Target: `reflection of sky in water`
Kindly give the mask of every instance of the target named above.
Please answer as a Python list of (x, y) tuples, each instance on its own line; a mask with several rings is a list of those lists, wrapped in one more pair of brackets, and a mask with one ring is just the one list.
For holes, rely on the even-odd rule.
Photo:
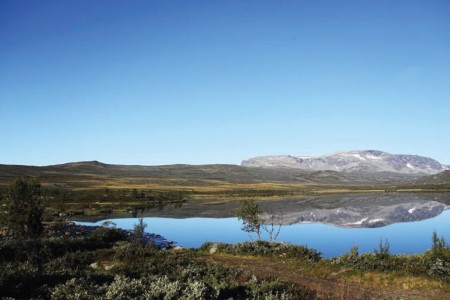
[[(450, 210), (449, 210), (434, 218), (416, 222), (399, 223), (379, 228), (345, 228), (322, 224), (296, 224), (283, 227), (278, 239), (284, 241), (296, 244), (305, 244), (322, 252), (325, 257), (333, 257), (348, 251), (355, 244), (359, 246), (360, 252), (371, 252), (378, 247), (380, 239), (387, 239), (390, 244), (392, 253), (418, 253), (430, 248), (432, 231), (436, 230), (439, 236), (443, 235), (450, 243)], [(143, 218), (148, 225), (146, 231), (160, 234), (166, 238), (175, 241), (177, 245), (185, 247), (197, 247), (206, 241), (217, 241), (231, 243), (249, 240), (249, 235), (241, 230), (241, 223), (235, 218), (189, 218), (183, 219), (161, 218)], [(125, 219), (111, 219), (119, 228), (132, 229), (137, 220), (132, 218)], [(92, 225), (94, 223), (82, 222), (76, 222), (80, 224)], [(96, 226), (103, 222), (97, 222)]]

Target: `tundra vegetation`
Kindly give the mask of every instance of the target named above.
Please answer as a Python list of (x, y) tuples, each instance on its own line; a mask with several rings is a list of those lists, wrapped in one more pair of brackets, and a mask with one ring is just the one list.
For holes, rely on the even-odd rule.
[[(370, 253), (360, 253), (355, 245), (348, 253), (336, 258), (326, 260), (316, 249), (279, 242), (258, 240), (236, 244), (206, 243), (198, 249), (176, 249), (161, 250), (151, 243), (144, 243), (141, 237), (147, 226), (141, 218), (130, 235), (116, 228), (112, 223), (84, 231), (73, 225), (55, 220), (43, 221), (41, 200), (44, 196), (38, 182), (19, 179), (10, 186), (1, 198), (1, 212), (11, 216), (2, 220), (2, 235), (0, 239), (0, 298), (87, 299), (314, 299), (344, 298), (350, 293), (360, 298), (389, 296), (407, 298), (417, 294), (432, 299), (444, 298), (450, 291), (450, 248), (446, 241), (435, 232), (431, 238), (430, 249), (422, 254), (410, 255), (391, 255), (388, 241), (380, 241), (379, 248)], [(260, 216), (264, 214), (254, 202), (243, 203), (239, 211), (249, 230), (254, 230), (262, 224)], [(21, 209), (14, 209), (19, 202)], [(19, 214), (27, 217), (16, 218)]]

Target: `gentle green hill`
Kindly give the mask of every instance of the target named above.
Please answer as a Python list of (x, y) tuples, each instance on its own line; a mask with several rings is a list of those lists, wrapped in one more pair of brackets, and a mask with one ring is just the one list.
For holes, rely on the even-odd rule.
[(263, 183), (306, 184), (322, 184), (343, 186), (364, 185), (375, 185), (407, 182), (418, 177), (409, 175), (388, 173), (368, 173), (354, 172), (350, 173), (330, 171), (311, 172), (302, 170), (286, 168), (264, 168), (222, 164), (200, 165), (187, 165), (183, 164), (152, 166), (107, 164), (96, 161), (87, 161), (39, 167), (16, 165), (0, 165), (0, 184), (4, 185), (10, 183), (16, 176), (38, 176), (44, 184), (51, 184), (63, 187), (84, 188), (102, 187), (106, 185), (117, 188), (138, 185), (197, 186), (215, 186), (221, 184), (259, 184)]

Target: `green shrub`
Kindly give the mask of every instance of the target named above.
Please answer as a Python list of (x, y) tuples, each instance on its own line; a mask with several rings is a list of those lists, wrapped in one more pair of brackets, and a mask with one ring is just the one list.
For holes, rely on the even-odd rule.
[(72, 253), (70, 252), (60, 257), (54, 259), (49, 262), (45, 267), (47, 274), (75, 274), (76, 272), (80, 272), (84, 270), (88, 266), (93, 263), (93, 259), (94, 255), (93, 252), (84, 252), (78, 251)]
[(430, 277), (435, 277), (445, 279), (450, 279), (450, 248), (446, 241), (443, 237), (439, 238), (436, 232), (433, 232), (432, 239), (432, 248), (424, 253), (424, 262), (427, 267), (427, 272)]
[(314, 249), (305, 246), (293, 245), (281, 242), (267, 241), (257, 241), (253, 242), (246, 242), (234, 244), (218, 243), (207, 242), (202, 245), (199, 250), (205, 252), (214, 251), (231, 254), (246, 255), (248, 254), (253, 255), (281, 256), (295, 257), (313, 261), (317, 261), (322, 260), (321, 253)]
[(37, 267), (29, 262), (7, 262), (0, 264), (0, 294), (2, 297), (25, 298), (29, 298), (28, 295), (29, 291), (33, 289), (39, 285), (39, 279), (40, 273)]
[(449, 267), (447, 263), (442, 260), (438, 258), (435, 261), (430, 264), (429, 263), (428, 275), (431, 277), (447, 277), (449, 274)]
[(365, 271), (366, 270), (393, 271), (416, 275), (423, 275), (448, 280), (450, 276), (450, 248), (443, 237), (439, 238), (434, 231), (432, 239), (432, 248), (423, 254), (409, 255), (391, 255), (389, 243), (380, 241), (379, 248), (374, 250), (374, 253), (367, 253), (359, 254), (357, 248), (353, 247), (350, 251), (331, 261), (339, 265)]
[(169, 280), (168, 276), (158, 276), (160, 277), (155, 276), (148, 279), (148, 287), (144, 295), (146, 299), (177, 299), (181, 296), (181, 292), (183, 288), (181, 282), (177, 280), (173, 281)]
[(105, 294), (105, 287), (96, 285), (84, 279), (80, 278), (73, 278), (64, 283), (57, 286), (51, 289), (51, 299), (57, 299), (78, 300), (85, 300), (99, 298)]
[(352, 246), (352, 247), (348, 253), (345, 253), (333, 260), (333, 263), (349, 267), (352, 267), (357, 265), (360, 257), (359, 256), (359, 249), (357, 245)]
[(32, 239), (40, 237), (43, 231), (42, 218), (44, 209), (41, 203), (42, 198), (41, 193), (41, 185), (37, 178), (33, 178), (29, 180), (19, 177), (11, 184), (4, 195), (0, 195), (0, 218), (0, 228), (6, 226), (14, 238)]
[(91, 237), (95, 239), (100, 239), (104, 242), (108, 243), (112, 243), (123, 240), (127, 239), (127, 238), (126, 234), (122, 231), (114, 227), (109, 227), (107, 226), (111, 226), (109, 222), (106, 226), (102, 226), (98, 227), (92, 232)]
[(145, 289), (145, 285), (142, 280), (136, 279), (132, 279), (122, 276), (116, 276), (114, 280), (107, 288), (106, 295), (106, 299), (119, 300), (136, 299), (144, 294)]
[(390, 245), (388, 241), (386, 239), (384, 243), (384, 245), (382, 240), (380, 240), (379, 244), (379, 248), (374, 250), (375, 255), (381, 260), (388, 259), (390, 256)]

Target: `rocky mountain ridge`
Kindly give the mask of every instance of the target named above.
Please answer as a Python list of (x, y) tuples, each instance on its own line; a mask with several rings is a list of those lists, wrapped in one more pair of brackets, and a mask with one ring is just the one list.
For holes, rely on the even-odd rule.
[(362, 151), (347, 151), (316, 157), (306, 157), (286, 155), (259, 156), (242, 161), (241, 165), (248, 167), (275, 168), (288, 168), (311, 171), (360, 172), (372, 173), (381, 172), (385, 172), (407, 174), (430, 175), (436, 174), (450, 169), (450, 167), (442, 164), (434, 159), (418, 155), (394, 154), (376, 150), (366, 150)]

